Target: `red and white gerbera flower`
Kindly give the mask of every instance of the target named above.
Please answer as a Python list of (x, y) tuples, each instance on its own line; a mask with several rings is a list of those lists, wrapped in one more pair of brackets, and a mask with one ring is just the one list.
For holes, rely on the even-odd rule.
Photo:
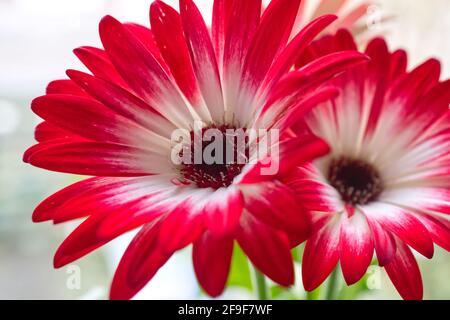
[[(303, 205), (313, 216), (314, 234), (307, 242), (303, 257), (303, 280), (306, 290), (312, 290), (319, 286), (336, 266), (339, 260), (346, 283), (350, 285), (361, 279), (371, 262), (375, 251), (379, 264), (384, 267), (401, 296), (406, 299), (421, 299), (423, 292), (420, 272), (410, 247), (430, 259), (433, 255), (434, 243), (450, 251), (450, 152), (450, 81), (440, 82), (440, 63), (433, 58), (408, 73), (406, 53), (401, 50), (390, 53), (384, 40), (378, 38), (369, 43), (365, 53), (371, 58), (370, 63), (353, 69), (331, 82), (342, 91), (338, 97), (315, 108), (306, 118), (306, 128), (327, 141), (331, 149), (330, 154), (310, 165), (301, 166), (291, 178), (290, 184), (296, 191)], [(357, 49), (351, 36), (347, 31), (341, 30), (334, 36), (327, 36), (313, 43), (298, 62), (300, 66), (324, 54), (339, 50)], [(305, 130), (304, 126), (298, 126), (295, 130)]]
[[(110, 296), (119, 299), (130, 298), (144, 286), (175, 251), (193, 243), (193, 263), (199, 282), (209, 295), (216, 296), (223, 291), (228, 274), (235, 239), (257, 268), (280, 285), (289, 286), (295, 281), (289, 241), (303, 241), (308, 236), (309, 220), (300, 214), (292, 192), (276, 178), (290, 169), (327, 152), (329, 147), (321, 140), (311, 135), (291, 136), (284, 130), (303, 114), (303, 110), (336, 94), (334, 87), (314, 89), (314, 85), (367, 58), (356, 52), (335, 53), (306, 65), (296, 76), (306, 85), (291, 87), (281, 79), (316, 35), (334, 20), (335, 16), (324, 16), (312, 22), (288, 43), (301, 0), (274, 0), (261, 15), (261, 0), (214, 1), (213, 25), (210, 32), (192, 0), (180, 0), (180, 13), (160, 1), (155, 1), (150, 9), (151, 30), (135, 24), (123, 24), (108, 15), (100, 22), (100, 35), (104, 48), (80, 47), (74, 52), (93, 74), (68, 70), (69, 80), (59, 80), (51, 83), (45, 96), (34, 99), (32, 110), (46, 121), (36, 128), (37, 144), (24, 154), (25, 161), (35, 166), (59, 172), (94, 176), (55, 193), (36, 208), (32, 219), (37, 222), (51, 220), (58, 223), (81, 218), (87, 218), (58, 248), (54, 261), (55, 267), (61, 267), (87, 254), (127, 231), (142, 227), (126, 251), (115, 274)], [(192, 134), (196, 120), (205, 124), (201, 129), (216, 128), (225, 136), (227, 129), (277, 129), (280, 133), (279, 158), (268, 159), (279, 164), (278, 174), (261, 175), (262, 161), (242, 165), (238, 163), (177, 165), (171, 159), (171, 134), (180, 128)], [(247, 157), (254, 160), (253, 150), (244, 150)], [(286, 232), (296, 232), (296, 239), (288, 239)]]

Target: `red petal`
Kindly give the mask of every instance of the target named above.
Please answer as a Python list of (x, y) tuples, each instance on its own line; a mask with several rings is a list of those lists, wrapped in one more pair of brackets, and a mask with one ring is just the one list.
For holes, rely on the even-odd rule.
[(167, 65), (165, 60), (163, 58), (154, 38), (153, 30), (139, 24), (133, 23), (124, 23), (124, 26), (135, 35), (153, 56), (164, 69), (168, 74), (170, 71)]
[(276, 97), (281, 97), (284, 95), (290, 95), (304, 91), (306, 87), (310, 87), (316, 84), (327, 80), (339, 74), (348, 70), (349, 68), (354, 67), (368, 61), (368, 57), (355, 51), (343, 51), (329, 54), (315, 60), (296, 71), (290, 73), (281, 80), (277, 87), (278, 87), (277, 92), (273, 95)]
[(378, 262), (380, 266), (384, 266), (390, 262), (394, 258), (396, 251), (396, 243), (394, 237), (390, 232), (386, 230), (374, 219), (368, 218), (368, 222), (370, 226), (372, 233)]
[(100, 23), (100, 35), (106, 51), (117, 70), (135, 92), (150, 105), (157, 110), (167, 118), (181, 127), (188, 127), (192, 118), (190, 113), (180, 94), (179, 90), (175, 85), (155, 58), (139, 40), (127, 29), (119, 22), (110, 16), (106, 16)]
[(398, 80), (388, 93), (385, 100), (394, 103), (400, 98), (402, 102), (402, 108), (404, 108), (404, 114), (409, 116), (418, 114), (413, 113), (414, 111), (422, 113), (422, 109), (418, 110), (414, 110), (417, 102), (423, 94), (424, 95), (431, 88), (438, 83), (440, 75), (441, 67), (440, 62), (435, 59), (430, 59), (419, 66), (399, 79)]
[(406, 244), (401, 241), (397, 241), (397, 252), (393, 260), (385, 266), (385, 268), (391, 280), (403, 299), (408, 300), (419, 300), (423, 299), (423, 286), (420, 271), (417, 263), (411, 251)]
[[(369, 43), (366, 50), (366, 54), (371, 57), (371, 61), (367, 66), (368, 71), (366, 73), (366, 86), (375, 88), (373, 95), (367, 91), (363, 91), (362, 96), (369, 95), (365, 99), (369, 100), (369, 96), (372, 100), (371, 109), (367, 125), (366, 134), (372, 133), (376, 128), (383, 110), (385, 99), (386, 91), (390, 84), (391, 79), (388, 79), (386, 75), (390, 72), (391, 58), (387, 45), (384, 39), (380, 38), (376, 38)], [(360, 113), (365, 112), (361, 109)]]
[(46, 89), (46, 94), (67, 94), (85, 97), (89, 97), (80, 87), (71, 80), (66, 79), (68, 80), (56, 80), (49, 83)]
[(138, 224), (134, 221), (129, 221), (129, 224), (124, 228), (116, 232), (105, 235), (101, 235), (97, 232), (102, 225), (108, 218), (108, 212), (91, 216), (87, 219), (69, 235), (59, 247), (54, 257), (54, 264), (55, 268), (60, 268), (84, 256), (114, 239), (124, 233), (138, 227), (143, 224)]
[(213, 9), (212, 30), (211, 29), (212, 36), (212, 40), (215, 51), (216, 52), (217, 60), (221, 62), (222, 60), (225, 43), (226, 31), (228, 28), (229, 19), (231, 15), (233, 1), (227, 0), (215, 0), (213, 5)]
[(218, 66), (208, 29), (198, 9), (195, 5), (192, 0), (180, 0), (180, 10), (181, 18), (192, 62), (200, 90), (211, 114), (212, 120), (219, 121), (223, 120), (224, 107), (224, 103)]
[(109, 108), (120, 115), (146, 128), (163, 137), (169, 138), (176, 127), (165, 118), (156, 110), (130, 92), (110, 82), (94, 77), (82, 72), (72, 70), (68, 70), (67, 73), (70, 78), (81, 86), (95, 98)]
[(244, 78), (253, 88), (258, 88), (261, 82), (264, 78), (273, 62), (274, 58), (281, 50), (285, 45), (289, 38), (297, 13), (300, 4), (300, 0), (272, 0), (264, 12), (260, 24), (252, 41), (245, 61), (244, 74)]
[(390, 69), (391, 77), (389, 78), (395, 79), (401, 76), (406, 72), (407, 66), (407, 53), (403, 50), (398, 50), (391, 54), (391, 64)]
[(427, 229), (429, 232), (434, 242), (441, 247), (450, 252), (450, 220), (428, 214), (416, 214), (416, 216)]
[[(106, 179), (98, 178), (97, 177), (78, 182), (67, 187), (50, 196), (39, 204), (34, 211), (32, 216), (33, 222), (41, 222), (50, 220), (54, 219), (54, 216), (56, 209), (62, 206), (71, 200), (75, 197), (81, 197), (87, 192), (101, 185), (107, 181)], [(90, 214), (89, 212), (83, 212), (83, 215), (74, 217), (79, 218), (86, 216)]]
[(192, 206), (187, 199), (185, 202), (180, 204), (171, 212), (167, 216), (161, 224), (161, 227), (159, 237), (159, 242), (166, 252), (173, 252), (181, 249), (197, 240), (204, 230), (203, 219), (203, 215), (197, 212), (193, 212)]
[(280, 125), (281, 129), (295, 128), (295, 125), (302, 122), (307, 114), (314, 108), (324, 102), (329, 101), (337, 97), (340, 93), (338, 89), (334, 87), (324, 87), (310, 93), (306, 95), (300, 99), (295, 99), (297, 100), (294, 105), (290, 107), (286, 106), (283, 106), (285, 110), (289, 110), (287, 114), (282, 118)]
[(219, 296), (224, 290), (229, 273), (233, 249), (233, 239), (216, 237), (209, 232), (205, 232), (193, 245), (193, 259), (194, 269), (200, 284), (203, 288), (210, 296), (215, 297)]
[(44, 142), (57, 139), (73, 139), (71, 140), (77, 139), (82, 140), (82, 138), (77, 136), (72, 133), (66, 131), (46, 121), (43, 122), (36, 126), (35, 131), (35, 140), (39, 142)]
[(326, 224), (317, 231), (306, 243), (302, 261), (302, 277), (304, 286), (306, 291), (312, 291), (322, 284), (336, 266), (339, 258), (339, 245), (340, 225), (336, 218), (327, 219)]
[(119, 145), (89, 142), (77, 142), (73, 143), (53, 143), (48, 145), (44, 143), (37, 145), (30, 153), (26, 154), (26, 161), (34, 166), (49, 170), (60, 172), (84, 175), (103, 176), (139, 176), (170, 172), (169, 162), (163, 157), (146, 150)]
[(425, 256), (431, 258), (434, 252), (434, 245), (429, 233), (421, 222), (411, 214), (396, 206), (385, 204), (377, 203), (372, 205), (363, 207), (363, 210), (367, 217), (376, 221), (382, 226), (396, 235), (402, 240), (404, 241), (413, 248)]
[(224, 38), (224, 49), (223, 60), (218, 63), (223, 65), (223, 88), (227, 105), (227, 120), (232, 120), (233, 113), (239, 119), (242, 109), (238, 106), (248, 104), (244, 100), (248, 96), (253, 97), (242, 92), (242, 81), (241, 77), (245, 60), (250, 45), (260, 21), (261, 11), (261, 0), (249, 0), (245, 1), (233, 0), (229, 4), (230, 8), (229, 19)]
[(143, 145), (152, 144), (152, 139), (149, 138), (149, 133), (141, 127), (136, 125), (127, 119), (115, 114), (103, 105), (93, 100), (75, 96), (67, 95), (55, 95), (40, 96), (32, 101), (32, 110), (38, 115), (44, 119), (62, 128), (85, 138), (102, 142), (106, 142), (117, 143), (127, 145)]
[(328, 213), (343, 212), (344, 208), (341, 198), (338, 192), (323, 179), (317, 169), (311, 165), (305, 165), (292, 171), (283, 181), (296, 192), (296, 196), (298, 197), (302, 207), (311, 212), (328, 212)]
[(185, 95), (191, 102), (195, 106), (199, 105), (201, 99), (194, 72), (185, 38), (183, 32), (180, 15), (172, 8), (161, 1), (156, 1), (151, 5), (150, 15), (150, 19), (155, 39), (161, 53), (178, 85)]
[(304, 136), (299, 136), (281, 143), (280, 148), (280, 155), (281, 163), (280, 163), (278, 175), (282, 177), (290, 172), (297, 167), (305, 164), (329, 153), (330, 149), (329, 145), (324, 141), (312, 135), (306, 135)]
[(97, 48), (85, 46), (75, 49), (74, 52), (75, 54), (86, 67), (96, 76), (100, 78), (108, 80), (121, 86), (127, 88), (128, 86), (124, 81), (115, 68), (109, 59), (108, 55), (102, 50)]
[(261, 11), (261, 0), (236, 1), (232, 1), (231, 10), (228, 23), (229, 23), (226, 33), (224, 49), (224, 69), (227, 70), (229, 66), (228, 64), (235, 63), (242, 65), (249, 46), (255, 32), (256, 31), (260, 21)]
[(303, 242), (310, 234), (311, 229), (310, 222), (310, 218), (300, 206), (292, 190), (283, 184), (278, 182), (266, 182), (268, 183), (259, 184), (258, 187), (247, 186), (242, 188), (245, 196), (245, 205), (247, 210), (260, 220), (268, 225), (296, 234), (298, 239), (303, 239)]
[(23, 157), (23, 161), (26, 163), (30, 163), (30, 158), (35, 154), (51, 147), (67, 144), (68, 142), (72, 142), (71, 139), (68, 139), (64, 137), (60, 138), (48, 140), (37, 144), (30, 147), (24, 152)]
[(96, 231), (99, 225), (104, 218), (104, 216), (99, 215), (97, 216), (91, 217), (86, 220), (69, 235), (59, 247), (54, 257), (54, 268), (60, 268), (82, 257), (107, 243), (114, 238), (106, 239), (107, 238), (101, 239), (97, 237)]
[(283, 286), (291, 286), (294, 282), (294, 273), (292, 257), (290, 251), (290, 244), (288, 238), (284, 233), (273, 228), (261, 222), (249, 214), (242, 218), (241, 228), (237, 236), (237, 240), (239, 244), (256, 268), (277, 283)]
[(370, 229), (365, 218), (361, 213), (358, 212), (351, 217), (346, 214), (342, 219), (341, 225), (340, 246), (340, 259), (342, 271), (347, 284), (351, 285), (356, 283), (363, 277), (372, 261), (374, 248), (374, 244), (372, 238)]
[(244, 204), (242, 193), (238, 188), (234, 190), (217, 190), (205, 206), (203, 210), (204, 212), (206, 227), (216, 236), (223, 236), (234, 232), (239, 223)]
[(298, 33), (295, 37), (283, 51), (271, 67), (265, 80), (274, 83), (287, 71), (293, 66), (295, 62), (317, 35), (330, 24), (338, 18), (333, 15), (326, 15), (328, 16), (323, 16), (316, 19), (310, 23)]
[(157, 272), (167, 261), (171, 257), (172, 253), (166, 253), (160, 250), (157, 239), (158, 239), (159, 223), (153, 223), (145, 226), (140, 231), (135, 237), (128, 247), (123, 256), (116, 271), (111, 287), (110, 298), (114, 300), (125, 300), (130, 299), (144, 287), (153, 277)]

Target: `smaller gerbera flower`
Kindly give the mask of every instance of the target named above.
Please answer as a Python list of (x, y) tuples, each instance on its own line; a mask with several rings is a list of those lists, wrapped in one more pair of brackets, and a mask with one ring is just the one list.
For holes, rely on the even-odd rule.
[[(421, 299), (423, 294), (421, 275), (410, 247), (430, 259), (433, 255), (434, 243), (450, 251), (450, 156), (450, 80), (440, 82), (440, 63), (433, 58), (411, 71), (406, 71), (407, 61), (406, 53), (401, 50), (390, 53), (384, 40), (378, 38), (369, 43), (365, 53), (372, 58), (370, 62), (332, 80), (333, 84), (341, 89), (341, 94), (334, 100), (318, 105), (306, 118), (306, 123), (295, 128), (300, 131), (310, 130), (329, 143), (331, 150), (330, 154), (312, 164), (299, 168), (290, 178), (290, 186), (295, 189), (303, 206), (312, 214), (315, 234), (307, 241), (303, 257), (302, 269), (304, 286), (308, 292), (318, 287), (336, 266), (339, 260), (346, 283), (350, 285), (361, 279), (372, 260), (375, 249), (379, 265), (384, 267), (401, 296), (405, 299)], [(335, 50), (357, 49), (352, 37), (347, 31), (341, 30), (334, 36), (327, 36), (313, 43), (308, 51), (299, 61), (300, 65)]]
[[(58, 248), (54, 261), (55, 267), (61, 267), (84, 256), (127, 231), (141, 227), (122, 258), (113, 280), (110, 297), (121, 299), (130, 298), (144, 286), (176, 251), (193, 243), (193, 264), (199, 282), (209, 295), (217, 296), (223, 291), (227, 280), (235, 239), (257, 269), (282, 286), (294, 284), (294, 272), (289, 241), (303, 241), (309, 235), (309, 218), (300, 214), (293, 192), (280, 181), (279, 176), (290, 169), (327, 152), (329, 147), (321, 140), (309, 134), (294, 137), (286, 130), (308, 107), (336, 95), (336, 89), (316, 87), (330, 77), (366, 60), (365, 56), (354, 51), (335, 53), (308, 64), (296, 75), (309, 85), (305, 87), (292, 87), (280, 80), (318, 33), (335, 20), (335, 16), (325, 16), (315, 20), (288, 42), (301, 0), (273, 0), (261, 16), (261, 0), (215, 1), (211, 34), (193, 0), (180, 0), (180, 13), (160, 1), (154, 1), (150, 11), (151, 30), (134, 24), (123, 24), (108, 15), (100, 22), (100, 35), (105, 50), (89, 47), (78, 48), (74, 52), (93, 74), (70, 70), (66, 72), (71, 80), (62, 80), (51, 83), (45, 96), (34, 99), (32, 110), (46, 121), (36, 128), (37, 145), (25, 152), (25, 161), (38, 167), (60, 172), (93, 176), (58, 192), (39, 205), (32, 216), (35, 222), (52, 220), (56, 223), (82, 218), (87, 218)], [(238, 131), (245, 133), (277, 131), (279, 139), (249, 134), (240, 150), (226, 144), (213, 152), (220, 160), (210, 162), (201, 156), (219, 141), (236, 140)], [(213, 132), (214, 140), (197, 144), (196, 136)], [(286, 230), (296, 233), (296, 239), (289, 239)], [(195, 148), (199, 144), (200, 159), (197, 163)], [(178, 132), (180, 141), (171, 139)]]

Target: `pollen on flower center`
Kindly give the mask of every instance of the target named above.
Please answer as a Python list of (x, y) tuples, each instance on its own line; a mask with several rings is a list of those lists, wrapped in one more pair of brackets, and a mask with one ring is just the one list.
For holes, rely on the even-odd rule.
[(191, 143), (189, 147), (189, 154), (187, 163), (183, 163), (180, 168), (181, 173), (186, 182), (195, 184), (200, 188), (210, 188), (217, 189), (230, 186), (236, 176), (240, 174), (244, 166), (248, 163), (249, 152), (247, 136), (245, 136), (246, 130), (227, 125), (217, 126), (213, 125), (202, 129), (201, 132), (191, 132)]
[(351, 205), (364, 205), (376, 200), (383, 190), (383, 184), (379, 173), (374, 166), (364, 161), (343, 157), (331, 161), (328, 173), (328, 182), (340, 193), (342, 200)]

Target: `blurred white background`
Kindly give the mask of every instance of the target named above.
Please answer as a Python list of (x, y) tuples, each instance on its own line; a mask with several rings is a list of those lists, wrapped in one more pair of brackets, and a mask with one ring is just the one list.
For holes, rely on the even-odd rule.
[[(84, 69), (72, 53), (73, 48), (83, 45), (100, 45), (97, 30), (98, 23), (103, 15), (110, 14), (123, 21), (132, 21), (147, 25), (150, 0), (0, 0), (0, 299), (105, 298), (114, 269), (131, 236), (127, 235), (76, 263), (81, 268), (81, 290), (71, 290), (66, 286), (70, 269), (52, 270), (53, 253), (64, 237), (75, 225), (55, 226), (48, 224), (33, 224), (30, 219), (33, 208), (43, 199), (60, 188), (74, 181), (65, 175), (46, 172), (23, 164), (21, 158), (23, 151), (33, 143), (33, 126), (39, 121), (30, 111), (29, 105), (32, 98), (43, 94), (48, 81), (65, 77), (65, 70), (69, 68)], [(396, 17), (389, 24), (387, 36), (391, 48), (406, 48), (409, 52), (412, 65), (430, 57), (437, 57), (443, 62), (445, 78), (450, 75), (450, 41), (448, 33), (450, 29), (450, 0), (380, 0), (375, 1), (383, 14)], [(137, 298), (198, 298), (200, 293), (195, 281), (190, 261), (190, 254), (188, 250), (179, 254), (166, 265), (152, 282)], [(450, 298), (450, 287), (448, 280), (450, 258), (440, 252), (432, 262), (421, 260), (427, 298)], [(368, 298), (399, 298), (387, 281), (383, 281), (382, 290), (372, 292)], [(207, 20), (210, 21), (212, 0), (197, 0)], [(227, 297), (247, 297), (242, 292), (230, 291)], [(447, 276), (445, 288), (440, 281), (442, 276)], [(176, 7), (177, 0), (165, 0)]]

